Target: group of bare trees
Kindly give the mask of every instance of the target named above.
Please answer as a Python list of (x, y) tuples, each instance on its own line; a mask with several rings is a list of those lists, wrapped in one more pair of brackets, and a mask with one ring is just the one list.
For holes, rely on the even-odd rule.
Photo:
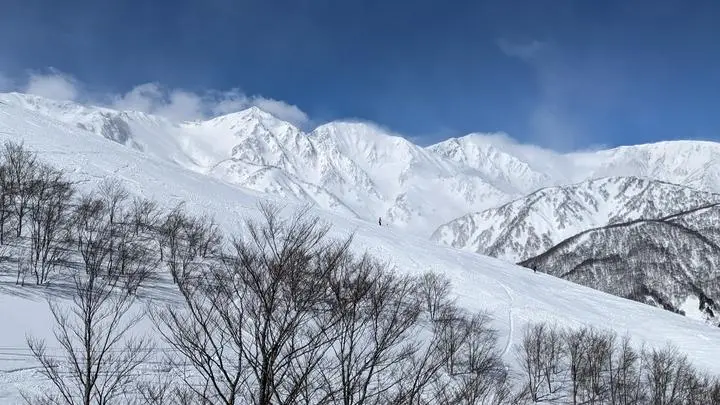
[(650, 349), (632, 345), (628, 337), (618, 338), (614, 332), (602, 331), (592, 328), (564, 329), (545, 323), (538, 323), (527, 327), (517, 351), (523, 385), (522, 398), (532, 403), (610, 405), (687, 405), (720, 404), (720, 380), (695, 369), (686, 357), (670, 346), (660, 349)]
[[(277, 208), (261, 206), (261, 220), (246, 222), (247, 235), (229, 240), (227, 250), (219, 255), (196, 255), (191, 246), (163, 253), (167, 258), (192, 256), (196, 267), (204, 269), (195, 277), (176, 277), (185, 305), (167, 305), (150, 313), (165, 341), (172, 346), (175, 366), (191, 370), (180, 385), (164, 387), (172, 392), (153, 396), (158, 404), (181, 402), (212, 404), (422, 404), (426, 403), (459, 404), (501, 403), (510, 395), (507, 374), (495, 346), (496, 337), (485, 315), (465, 313), (452, 303), (448, 279), (434, 275), (415, 277), (396, 274), (368, 255), (358, 256), (350, 251), (351, 239), (335, 240), (328, 237), (329, 227), (301, 211), (283, 220)], [(206, 246), (208, 252), (220, 251), (218, 238), (209, 238), (215, 228), (204, 226), (198, 241), (214, 240)]]
[[(50, 349), (43, 340), (29, 337), (28, 345), (54, 389), (25, 399), (32, 403), (81, 405), (127, 403), (150, 404), (344, 404), (436, 404), (447, 405), (545, 403), (662, 405), (720, 403), (718, 382), (695, 371), (686, 359), (673, 351), (635, 350), (628, 341), (590, 329), (564, 330), (542, 324), (528, 328), (517, 353), (522, 374), (512, 375), (503, 363), (489, 316), (483, 313), (469, 313), (454, 304), (450, 280), (434, 272), (416, 276), (393, 272), (391, 267), (366, 254), (361, 256), (351, 250), (352, 238), (330, 238), (330, 227), (304, 209), (287, 215), (275, 207), (261, 204), (258, 219), (247, 219), (242, 233), (226, 237), (212, 218), (192, 215), (181, 205), (165, 211), (152, 201), (132, 197), (117, 181), (105, 181), (91, 194), (80, 194), (61, 172), (43, 163), (19, 144), (6, 143), (0, 155), (0, 244), (6, 247), (4, 260), (24, 263), (39, 284), (71, 279), (72, 300), (50, 302), (59, 351)], [(181, 302), (163, 302), (142, 306), (137, 291), (152, 275), (170, 274)], [(145, 321), (155, 329), (158, 342), (136, 335), (136, 325)], [(18, 283), (24, 281), (24, 271), (18, 271)], [(150, 374), (149, 365), (162, 366)]]

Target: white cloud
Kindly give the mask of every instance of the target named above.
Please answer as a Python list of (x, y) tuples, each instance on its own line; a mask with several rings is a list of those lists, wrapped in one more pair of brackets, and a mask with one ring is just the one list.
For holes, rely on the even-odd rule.
[(527, 117), (528, 135), (533, 143), (561, 151), (577, 150), (579, 146), (596, 143), (596, 134), (594, 129), (598, 120), (621, 100), (624, 76), (619, 65), (615, 65), (601, 54), (592, 52), (576, 53), (569, 53), (556, 43), (534, 40), (523, 43), (515, 43), (501, 39), (496, 42), (501, 51), (508, 56), (521, 60), (533, 70), (537, 84), (537, 102)]
[(128, 110), (145, 112), (149, 113), (155, 111), (155, 105), (162, 101), (162, 93), (159, 86), (155, 83), (147, 83), (135, 87), (130, 91), (123, 95), (117, 95), (113, 97), (112, 107), (121, 110)]
[(251, 104), (247, 96), (237, 89), (232, 90), (214, 95), (215, 101), (214, 105), (212, 107), (212, 114), (219, 115), (227, 114), (239, 111), (248, 108)]
[(195, 120), (207, 117), (205, 111), (206, 107), (201, 97), (193, 93), (182, 90), (172, 90), (168, 97), (168, 102), (161, 106), (156, 112), (156, 114), (178, 121), (185, 120)]
[(78, 96), (79, 92), (76, 84), (76, 80), (70, 76), (53, 70), (48, 74), (43, 74), (31, 73), (23, 92), (52, 99), (63, 100), (75, 100)]
[(278, 100), (257, 96), (249, 97), (237, 89), (225, 91), (208, 91), (201, 94), (179, 89), (165, 89), (157, 83), (147, 83), (135, 87), (124, 95), (117, 95), (112, 98), (111, 107), (118, 109), (139, 111), (163, 116), (171, 120), (180, 121), (201, 119), (239, 111), (250, 107), (254, 105), (278, 118), (299, 126), (304, 126), (310, 121), (306, 113), (296, 106)]
[(283, 120), (291, 123), (297, 126), (304, 126), (309, 122), (309, 118), (306, 113), (296, 106), (282, 101), (260, 97), (256, 97), (252, 99), (251, 103), (261, 109)]
[(169, 91), (165, 90), (157, 83), (145, 83), (135, 87), (123, 95), (115, 95), (111, 104), (112, 107), (120, 110), (126, 110), (137, 111), (164, 116), (171, 120), (180, 121), (200, 119), (206, 116), (202, 98), (194, 93), (178, 89)]

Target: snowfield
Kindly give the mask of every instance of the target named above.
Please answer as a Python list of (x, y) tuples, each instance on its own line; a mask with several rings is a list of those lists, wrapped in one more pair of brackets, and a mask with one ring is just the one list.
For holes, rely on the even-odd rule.
[[(424, 237), (415, 235), (399, 227), (377, 225), (376, 219), (369, 221), (342, 211), (314, 210), (332, 224), (334, 235), (345, 236), (356, 233), (354, 248), (360, 251), (366, 250), (397, 268), (399, 272), (417, 273), (432, 271), (446, 274), (451, 278), (458, 303), (471, 310), (486, 310), (494, 317), (494, 326), (498, 329), (505, 360), (511, 365), (515, 364), (513, 345), (519, 342), (523, 327), (529, 322), (548, 321), (571, 326), (587, 325), (614, 329), (619, 335), (630, 334), (636, 343), (644, 342), (651, 346), (661, 346), (668, 342), (676, 344), (697, 367), (720, 375), (720, 328), (711, 328), (701, 322), (646, 305), (623, 299), (493, 258), (438, 245)], [(253, 214), (257, 203), (264, 198), (287, 204), (287, 200), (271, 193), (267, 194), (189, 169), (175, 161), (113, 141), (72, 124), (62, 123), (29, 109), (6, 104), (0, 108), (0, 140), (24, 141), (26, 147), (37, 152), (43, 160), (67, 171), (70, 178), (78, 181), (80, 187), (88, 189), (107, 176), (114, 176), (121, 180), (130, 192), (152, 198), (167, 206), (186, 200), (190, 212), (212, 214), (227, 233), (239, 232), (241, 218)], [(15, 287), (13, 277), (3, 277), (0, 286), (0, 403), (22, 403), (18, 389), (42, 390), (43, 382), (26, 348), (25, 337), (27, 333), (48, 338), (48, 345), (55, 347), (52, 337), (53, 323), (43, 295), (47, 292), (57, 294), (63, 291), (57, 287)], [(152, 334), (152, 329), (145, 323), (137, 332)], [(161, 297), (169, 298), (166, 290)]]

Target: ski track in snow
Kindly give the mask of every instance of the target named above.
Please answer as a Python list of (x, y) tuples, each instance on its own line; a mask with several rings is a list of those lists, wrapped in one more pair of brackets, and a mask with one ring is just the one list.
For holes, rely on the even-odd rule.
[(514, 334), (514, 323), (513, 310), (514, 298), (511, 290), (502, 282), (498, 282), (507, 295), (508, 299), (508, 326), (507, 341), (505, 346), (502, 352), (502, 358), (506, 357), (512, 345)]

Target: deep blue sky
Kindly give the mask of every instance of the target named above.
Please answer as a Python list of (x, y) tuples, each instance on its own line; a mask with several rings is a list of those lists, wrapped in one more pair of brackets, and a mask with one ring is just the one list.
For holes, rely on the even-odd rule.
[(357, 118), (371, 120), (425, 144), (473, 131), (504, 131), (519, 140), (562, 149), (684, 138), (720, 139), (720, 1), (617, 0), (589, 1), (539, 0), (515, 1), (365, 0), (172, 0), (0, 0), (0, 72), (14, 79), (50, 67), (78, 78), (86, 90), (124, 93), (140, 83), (158, 82), (168, 87), (198, 91), (237, 88), (297, 105), (317, 123), (336, 118)]

